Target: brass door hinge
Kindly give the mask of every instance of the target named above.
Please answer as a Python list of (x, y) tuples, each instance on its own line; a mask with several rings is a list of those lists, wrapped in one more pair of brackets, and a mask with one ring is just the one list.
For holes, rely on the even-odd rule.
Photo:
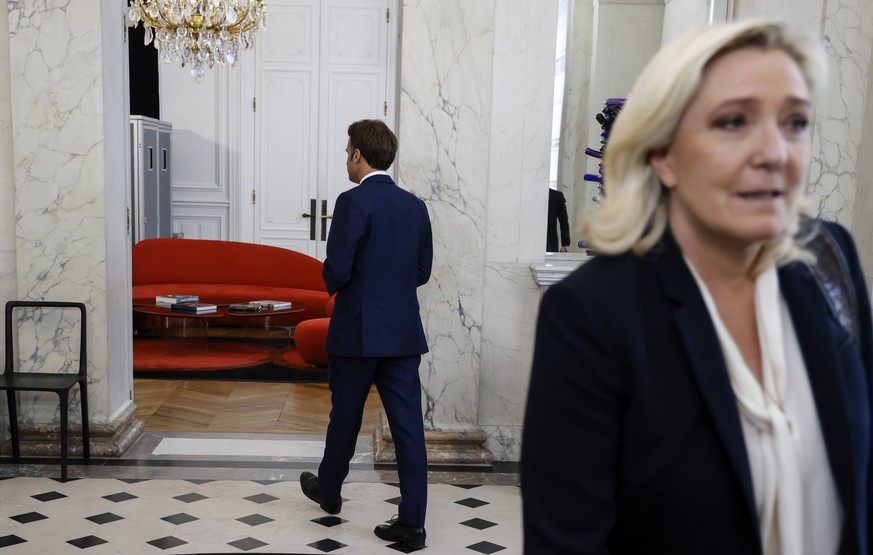
[(387, 105), (387, 101), (385, 101), (383, 111), (384, 111), (384, 115), (387, 116), (388, 109)]
[(255, 204), (256, 202), (256, 192), (253, 188), (251, 194), (252, 204)]
[(390, 8), (387, 8), (386, 11), (386, 23), (390, 23)]
[(131, 223), (130, 208), (126, 208), (126, 217), (127, 235), (131, 235)]
[(252, 102), (252, 108), (253, 112), (256, 112), (257, 108), (256, 107), (256, 97), (253, 97)]

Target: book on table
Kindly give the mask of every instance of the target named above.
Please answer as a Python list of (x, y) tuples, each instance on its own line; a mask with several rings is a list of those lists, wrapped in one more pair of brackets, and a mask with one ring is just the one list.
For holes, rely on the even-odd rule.
[(259, 305), (264, 309), (273, 311), (278, 310), (283, 310), (292, 308), (292, 302), (288, 301), (266, 300), (258, 300), (256, 301), (250, 301), (249, 305), (250, 304), (255, 304)]
[(257, 313), (262, 310), (262, 306), (257, 303), (236, 303), (228, 305), (228, 312), (235, 313)]
[(217, 310), (217, 305), (208, 303), (190, 302), (179, 302), (170, 306), (172, 311), (190, 314), (202, 314), (215, 313)]
[(166, 295), (159, 295), (155, 297), (155, 303), (159, 306), (170, 306), (179, 303), (194, 303), (199, 302), (199, 295), (183, 294), (168, 294)]

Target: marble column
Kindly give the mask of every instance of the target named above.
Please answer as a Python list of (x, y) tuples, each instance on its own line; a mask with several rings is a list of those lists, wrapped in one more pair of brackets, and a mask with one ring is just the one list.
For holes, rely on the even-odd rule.
[[(16, 273), (15, 257), (13, 168), (12, 159), (12, 136), (9, 64), (9, 42), (4, 37), (8, 37), (8, 20), (5, 0), (0, 5), (0, 300), (11, 299), (16, 295), (15, 277)], [(0, 399), (0, 443), (5, 439), (7, 426), (6, 416), (7, 412), (5, 394)], [(0, 317), (0, 348), (4, 343), (4, 322)]]
[(552, 0), (502, 0), (495, 2), (493, 80), (489, 157), (483, 301), (482, 356), (479, 397), (479, 425), (489, 436), (487, 445), (499, 460), (518, 460), (524, 411), (532, 353), (534, 331), (540, 292), (531, 275), (530, 264), (544, 259), (555, 77), (557, 3)]
[[(92, 453), (97, 456), (119, 454), (141, 433), (142, 426), (133, 416), (130, 345), (129, 238), (127, 231), (127, 116), (124, 89), (125, 29), (122, 4), (113, 0), (21, 0), (8, 0), (11, 126), (13, 191), (15, 272), (13, 278), (16, 298), (81, 301), (88, 306), (88, 359), (90, 420), (93, 434)], [(56, 396), (22, 393), (18, 402), (23, 455), (55, 453), (59, 418)], [(38, 339), (35, 359), (42, 359), (70, 330), (62, 321), (52, 335)], [(80, 421), (77, 389), (72, 401), (71, 423), (76, 427)], [(73, 436), (71, 450), (79, 451), (81, 437)], [(25, 332), (37, 326), (34, 320), (22, 323)], [(18, 358), (28, 358), (32, 353), (21, 353)]]
[(424, 399), (425, 427), (431, 432), (476, 430), (477, 424), (481, 343), (484, 252), (491, 81), (492, 21), (495, 0), (470, 2), (462, 0), (424, 0), (404, 4), (402, 18), (400, 103), (398, 136), (400, 143), (396, 167), (399, 183), (425, 200), (431, 217), (434, 236), (434, 269), (430, 282), (419, 290), (423, 318), (431, 352), (424, 356), (421, 370)]
[(539, 293), (530, 273), (530, 263), (543, 260), (556, 34), (556, 3), (550, 0), (424, 1), (404, 5), (403, 21), (398, 170), (399, 182), (426, 200), (434, 228), (435, 261), (432, 281), (419, 291), (431, 350), (422, 363), (425, 419), (431, 444), (482, 440), (497, 460), (516, 460), (532, 349), (533, 329)]

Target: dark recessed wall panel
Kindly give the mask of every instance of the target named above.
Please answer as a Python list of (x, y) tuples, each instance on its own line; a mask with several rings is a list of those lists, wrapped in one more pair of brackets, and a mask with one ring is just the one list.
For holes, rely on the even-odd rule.
[(158, 78), (158, 53), (152, 42), (148, 45), (143, 45), (144, 33), (142, 22), (135, 27), (128, 29), (129, 33), (128, 48), (129, 59), (130, 105), (131, 115), (141, 115), (160, 119), (159, 83)]

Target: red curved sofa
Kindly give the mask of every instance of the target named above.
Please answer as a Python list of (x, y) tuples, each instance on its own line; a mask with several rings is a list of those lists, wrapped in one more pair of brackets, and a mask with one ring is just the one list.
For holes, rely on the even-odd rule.
[[(132, 247), (132, 287), (134, 303), (153, 303), (155, 296), (165, 294), (198, 294), (203, 301), (224, 304), (261, 300), (281, 300), (304, 305), (305, 311), (298, 313), (271, 317), (273, 325), (294, 326), (305, 320), (326, 317), (325, 307), (329, 297), (322, 276), (323, 262), (305, 254), (274, 246), (229, 241), (171, 238), (156, 238), (141, 241)], [(228, 315), (218, 319), (215, 323), (228, 323), (239, 322), (241, 318)], [(147, 325), (148, 318), (134, 318), (134, 331)]]

